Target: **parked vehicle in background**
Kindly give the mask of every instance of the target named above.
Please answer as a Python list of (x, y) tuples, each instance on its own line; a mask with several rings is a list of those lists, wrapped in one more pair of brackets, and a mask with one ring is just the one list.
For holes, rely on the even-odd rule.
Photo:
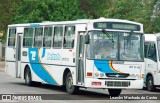
[(144, 48), (145, 46), (144, 50), (145, 58), (145, 75), (144, 82), (146, 86), (149, 91), (154, 91), (158, 85), (159, 87), (160, 85), (160, 33), (156, 33), (158, 34), (145, 34), (145, 43)]

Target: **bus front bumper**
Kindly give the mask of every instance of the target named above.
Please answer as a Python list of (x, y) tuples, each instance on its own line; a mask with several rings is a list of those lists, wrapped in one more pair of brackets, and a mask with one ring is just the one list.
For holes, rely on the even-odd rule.
[(143, 87), (143, 79), (131, 80), (115, 80), (101, 79), (90, 78), (86, 78), (85, 81), (85, 87), (92, 88), (101, 88), (106, 89), (113, 88), (117, 89), (115, 88), (119, 89), (117, 88), (124, 89), (142, 89)]

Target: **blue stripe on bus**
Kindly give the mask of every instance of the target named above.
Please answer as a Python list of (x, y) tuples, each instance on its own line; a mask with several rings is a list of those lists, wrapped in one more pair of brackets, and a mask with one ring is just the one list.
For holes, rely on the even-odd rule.
[[(28, 54), (29, 52), (28, 56), (29, 55), (30, 66), (31, 64), (32, 69), (36, 75), (42, 79), (43, 81), (53, 84), (58, 85), (58, 84), (50, 74), (51, 73), (47, 73), (49, 72), (44, 68), (44, 65), (43, 67), (39, 59), (40, 58), (38, 52), (39, 54), (38, 48), (30, 48), (27, 50), (29, 50)], [(34, 52), (37, 54), (35, 56), (31, 53)], [(43, 49), (42, 58), (44, 54), (43, 54), (45, 51)]]
[(43, 47), (42, 57), (41, 57), (42, 59), (45, 55), (45, 53), (46, 49), (44, 48)]
[(34, 23), (29, 25), (32, 27), (39, 27), (40, 25), (41, 24)]
[(94, 60), (94, 64), (96, 68), (100, 71), (104, 73), (120, 73), (118, 72), (117, 72), (114, 70), (113, 69), (111, 66), (109, 61), (105, 60)]

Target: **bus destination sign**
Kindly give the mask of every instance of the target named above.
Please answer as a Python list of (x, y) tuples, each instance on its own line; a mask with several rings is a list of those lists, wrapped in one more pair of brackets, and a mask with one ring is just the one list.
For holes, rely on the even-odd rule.
[(122, 29), (133, 30), (137, 30), (137, 26), (136, 25), (124, 24), (112, 24), (112, 28), (115, 29)]
[(116, 22), (95, 22), (93, 25), (95, 29), (112, 29), (125, 30), (139, 31), (140, 31), (140, 25), (126, 23)]

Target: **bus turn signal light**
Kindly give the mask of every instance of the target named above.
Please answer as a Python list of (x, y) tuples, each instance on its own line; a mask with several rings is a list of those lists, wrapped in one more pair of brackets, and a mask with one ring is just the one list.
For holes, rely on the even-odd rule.
[(87, 72), (87, 76), (92, 76), (92, 73), (91, 72)]

